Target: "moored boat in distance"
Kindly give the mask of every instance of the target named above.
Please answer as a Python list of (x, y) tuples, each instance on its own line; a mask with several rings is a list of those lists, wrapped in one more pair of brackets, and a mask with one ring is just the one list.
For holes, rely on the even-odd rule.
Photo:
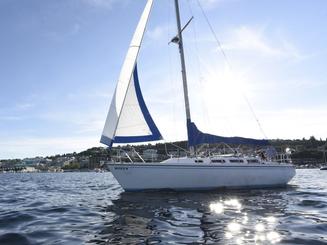
[[(156, 189), (193, 190), (223, 188), (244, 188), (284, 186), (295, 176), (295, 168), (287, 159), (283, 159), (279, 162), (275, 160), (268, 154), (255, 157), (234, 154), (229, 156), (210, 155), (199, 157), (196, 147), (205, 144), (248, 145), (267, 147), (270, 143), (265, 139), (255, 139), (239, 137), (224, 137), (201, 132), (191, 119), (190, 106), (188, 95), (186, 69), (184, 54), (182, 32), (188, 24), (183, 29), (181, 26), (178, 0), (174, 0), (178, 35), (170, 41), (178, 45), (180, 56), (183, 86), (188, 142), (188, 155), (184, 157), (172, 157), (160, 163), (146, 163), (139, 154), (135, 152), (142, 162), (133, 162), (132, 158), (125, 154), (131, 163), (111, 163), (107, 164), (110, 170), (121, 186), (127, 191), (134, 191)], [(124, 62), (112, 100), (101, 138), (100, 142), (111, 148), (114, 143), (131, 143), (162, 140), (162, 137), (147, 108), (141, 92), (138, 75), (136, 62), (152, 6), (154, 0), (148, 0), (133, 37)]]

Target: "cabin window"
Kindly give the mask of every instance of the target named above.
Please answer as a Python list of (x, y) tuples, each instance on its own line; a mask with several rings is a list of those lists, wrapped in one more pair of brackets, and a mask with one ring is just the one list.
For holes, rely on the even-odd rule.
[(211, 162), (214, 163), (225, 163), (225, 160), (223, 159), (212, 159)]
[(199, 159), (196, 159), (195, 162), (198, 163), (203, 163), (203, 160)]
[(247, 162), (250, 163), (257, 163), (260, 162), (256, 159), (248, 159)]
[(237, 159), (230, 159), (230, 161), (229, 159), (230, 163), (243, 163), (243, 160)]

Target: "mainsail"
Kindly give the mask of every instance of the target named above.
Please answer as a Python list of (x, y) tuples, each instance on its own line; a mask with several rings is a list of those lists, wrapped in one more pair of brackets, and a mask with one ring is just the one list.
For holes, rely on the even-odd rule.
[(127, 143), (160, 140), (162, 137), (158, 129), (154, 123), (150, 115), (146, 106), (140, 89), (137, 70), (136, 62), (148, 19), (152, 8), (153, 0), (148, 0), (133, 37), (123, 65), (117, 85), (110, 107), (109, 111), (103, 131), (100, 142), (105, 144), (111, 147), (113, 143)]

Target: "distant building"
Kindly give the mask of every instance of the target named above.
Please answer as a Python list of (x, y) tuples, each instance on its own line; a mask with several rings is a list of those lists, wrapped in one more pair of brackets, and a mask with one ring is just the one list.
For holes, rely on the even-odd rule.
[(27, 166), (36, 166), (40, 164), (44, 159), (43, 157), (36, 157), (34, 158), (26, 158), (21, 161), (21, 164)]
[(50, 166), (52, 164), (53, 160), (48, 158), (44, 158), (40, 163), (44, 164), (45, 165)]
[(53, 161), (51, 165), (53, 166), (62, 167), (66, 165), (68, 165), (76, 160), (75, 157), (67, 156), (59, 156), (61, 157), (56, 157)]
[(38, 170), (37, 169), (33, 167), (28, 166), (26, 167), (21, 171), (27, 173), (38, 172)]
[(91, 156), (89, 157), (89, 161), (88, 168), (91, 169), (100, 168), (102, 167), (101, 163), (105, 162), (110, 160), (110, 157), (106, 154), (100, 154), (98, 155)]
[(78, 158), (78, 162), (80, 163), (80, 167), (83, 168), (87, 168), (89, 167), (90, 159), (88, 156), (83, 156)]

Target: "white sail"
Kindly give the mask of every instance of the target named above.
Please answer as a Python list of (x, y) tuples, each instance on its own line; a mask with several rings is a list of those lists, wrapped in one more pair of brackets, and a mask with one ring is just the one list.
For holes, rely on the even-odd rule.
[(104, 128), (101, 139), (101, 142), (107, 145), (111, 146), (113, 142), (120, 143), (138, 142), (156, 140), (161, 139), (161, 135), (153, 121), (145, 105), (139, 86), (137, 73), (136, 62), (148, 19), (152, 8), (153, 0), (148, 0), (135, 32), (131, 42), (124, 62), (121, 71), (114, 95), (111, 104)]

